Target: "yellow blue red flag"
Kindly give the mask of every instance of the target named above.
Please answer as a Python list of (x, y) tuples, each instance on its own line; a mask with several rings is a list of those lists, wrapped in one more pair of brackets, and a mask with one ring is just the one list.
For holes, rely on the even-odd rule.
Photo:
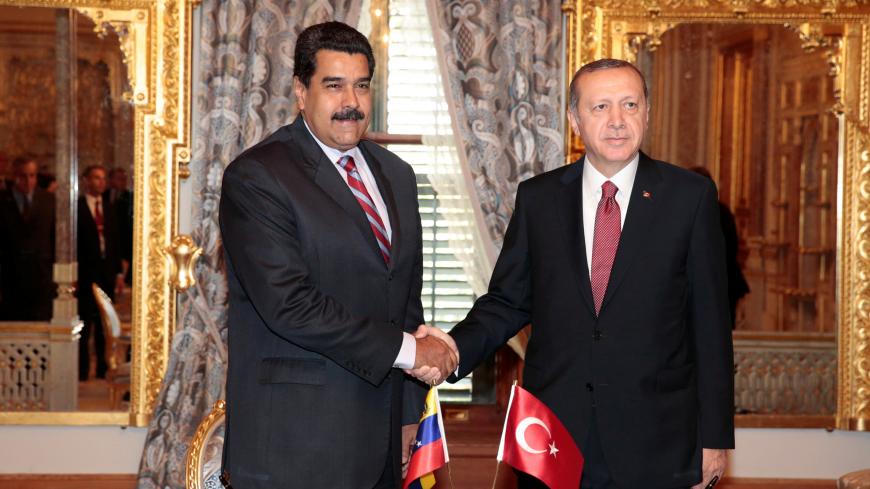
[(426, 397), (425, 408), (420, 420), (414, 445), (411, 454), (407, 474), (401, 489), (431, 489), (436, 483), (434, 471), (446, 464), (449, 460), (443, 423), (437, 391), (436, 387), (431, 387)]

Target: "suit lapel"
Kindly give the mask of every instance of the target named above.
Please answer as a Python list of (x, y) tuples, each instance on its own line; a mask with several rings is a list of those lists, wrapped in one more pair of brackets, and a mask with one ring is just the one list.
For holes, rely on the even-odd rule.
[(578, 281), (578, 288), (588, 309), (594, 314), (594, 306), (589, 277), (589, 271), (586, 259), (585, 238), (582, 207), (582, 181), (583, 159), (574, 163), (563, 175), (561, 179), (562, 186), (556, 194), (556, 206), (561, 221), (566, 243), (568, 250), (568, 259)]
[(619, 244), (605, 295), (602, 302), (602, 310), (605, 308), (624, 278), (639, 250), (643, 248), (651, 225), (654, 220), (655, 214), (657, 192), (661, 177), (653, 161), (644, 154), (640, 152), (640, 161), (630, 197), (628, 211), (620, 237)]
[[(306, 128), (300, 114), (290, 128), (291, 135), (303, 152), (304, 160), (315, 183), (341, 207), (361, 234), (373, 254), (383, 263), (383, 259), (367, 218), (359, 203), (353, 195), (347, 184), (323, 152)], [(288, 151), (292, 151), (292, 148), (288, 147)]]

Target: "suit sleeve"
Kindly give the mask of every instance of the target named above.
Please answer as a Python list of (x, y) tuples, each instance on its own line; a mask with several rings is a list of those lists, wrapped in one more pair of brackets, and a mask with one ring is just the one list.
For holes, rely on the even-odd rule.
[(400, 348), (402, 340), (401, 331), (387, 324), (380, 324), (368, 318), (355, 316), (336, 300), (317, 289), (310, 279), (306, 262), (302, 255), (296, 218), (284, 188), (276, 182), (273, 176), (257, 160), (247, 159), (234, 162), (224, 174), (220, 207), (220, 224), (223, 242), (232, 269), (253, 306), (268, 328), (278, 335), (300, 347), (323, 355), (374, 385), (380, 384), (389, 372)]
[(700, 202), (693, 226), (687, 268), (690, 282), (689, 307), (689, 323), (693, 336), (697, 373), (701, 440), (703, 448), (715, 448), (722, 449), (734, 447), (734, 383), (733, 350), (727, 298), (727, 278), (725, 260), (724, 239), (720, 223), (718, 204), (715, 186), (710, 181)]
[[(416, 246), (414, 263), (404, 326), (406, 332), (413, 333), (424, 320), (423, 309), (421, 297), (422, 289), (423, 260), (421, 219), (419, 213), (419, 202), (416, 191), (416, 179), (412, 171), (409, 184), (414, 190), (414, 203), (416, 210), (417, 235), (415, 237)], [(403, 399), (402, 424), (405, 425), (418, 423), (424, 408), (425, 399), (429, 386), (411, 377), (406, 375), (403, 388)]]
[(531, 261), (528, 236), (529, 231), (525, 190), (525, 185), (521, 184), (518, 189), (515, 209), (508, 226), (500, 253), (491, 278), (488, 292), (477, 300), (465, 319), (449, 332), (457, 343), (460, 354), (460, 363), (457, 375), (448, 378), (448, 382), (454, 382), (470, 373), (476, 366), (489, 357), (529, 322), (531, 303)]

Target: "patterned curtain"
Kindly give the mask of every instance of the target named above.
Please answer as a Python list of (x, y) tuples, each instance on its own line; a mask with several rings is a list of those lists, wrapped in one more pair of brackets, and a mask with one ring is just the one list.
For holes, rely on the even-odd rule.
[(362, 0), (204, 0), (200, 8), (201, 22), (197, 40), (199, 55), (193, 90), (193, 153), (190, 182), (193, 192), (192, 237), (205, 251), (197, 266), (198, 285), (180, 296), (178, 328), (172, 340), (167, 370), (150, 424), (140, 465), (138, 489), (185, 489), (185, 458), (189, 443), (199, 422), (211, 409), (215, 401), (224, 397), (227, 352), (226, 348), (227, 292), (218, 223), (218, 206), (223, 169), (242, 151), (295, 118), (296, 108), (292, 87), (293, 53), (297, 36), (305, 27), (328, 20), (337, 20), (355, 26), (359, 19)]
[(500, 249), (513, 206), (517, 186), (523, 180), (563, 164), (562, 107), (561, 0), (429, 0), (429, 9), (445, 82), (460, 158), (469, 171), (469, 187), (479, 202), (483, 227), (496, 248)]

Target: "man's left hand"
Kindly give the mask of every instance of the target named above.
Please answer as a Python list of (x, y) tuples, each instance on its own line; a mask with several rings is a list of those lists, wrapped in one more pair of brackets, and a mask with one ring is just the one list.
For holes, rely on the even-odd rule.
[(418, 424), (412, 424), (402, 426), (402, 453), (401, 457), (402, 469), (402, 480), (406, 476), (410, 459), (411, 448), (416, 439)]
[(702, 479), (700, 483), (692, 487), (692, 489), (705, 489), (709, 483), (713, 478), (718, 476), (720, 482), (723, 477), (727, 464), (727, 450), (723, 449), (710, 449), (704, 448), (702, 454)]

